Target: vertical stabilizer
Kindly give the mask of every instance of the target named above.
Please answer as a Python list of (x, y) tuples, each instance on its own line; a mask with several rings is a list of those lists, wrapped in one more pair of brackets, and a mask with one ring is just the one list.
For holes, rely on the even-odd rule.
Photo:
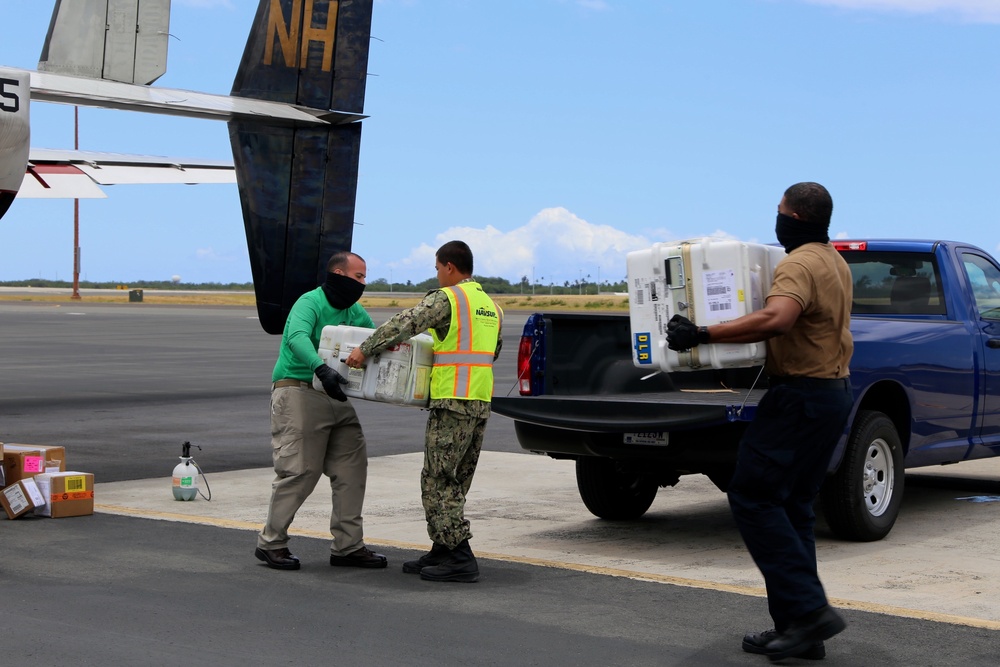
[(57, 0), (55, 6), (38, 67), (42, 71), (143, 85), (152, 83), (166, 72), (170, 5), (170, 0)]
[[(305, 127), (233, 120), (229, 124), (261, 326), (271, 334), (280, 334), (294, 300), (321, 282), (327, 260), (333, 252), (351, 249), (361, 135), (361, 123)], [(322, 111), (334, 110), (356, 113), (363, 111), (373, 0), (261, 0), (233, 88), (232, 95), (294, 104)]]

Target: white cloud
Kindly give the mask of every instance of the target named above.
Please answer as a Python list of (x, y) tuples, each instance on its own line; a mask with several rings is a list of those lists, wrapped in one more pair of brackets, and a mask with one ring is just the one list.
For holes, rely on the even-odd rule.
[(568, 4), (575, 5), (583, 10), (594, 11), (603, 11), (610, 10), (610, 6), (606, 0), (557, 0), (562, 4)]
[(195, 256), (197, 260), (202, 261), (214, 262), (225, 261), (230, 261), (234, 258), (218, 252), (209, 246), (208, 248), (200, 248), (195, 251)]
[[(471, 247), (475, 260), (475, 273), (480, 276), (501, 277), (517, 283), (523, 275), (539, 284), (571, 284), (582, 278), (588, 282), (617, 282), (625, 279), (626, 271), (626, 255), (630, 252), (651, 247), (655, 241), (678, 240), (678, 236), (664, 229), (652, 233), (653, 238), (623, 231), (608, 225), (590, 223), (562, 207), (543, 209), (526, 224), (507, 232), (495, 228), (453, 227), (437, 235), (434, 246), (422, 244), (401, 261), (387, 263), (386, 267), (394, 272), (397, 280), (404, 275), (418, 282), (434, 275), (434, 253), (441, 244), (451, 240), (463, 240)], [(710, 237), (737, 240), (735, 236), (723, 230), (715, 230)]]
[(578, 5), (585, 9), (601, 11), (609, 9), (608, 4), (602, 0), (577, 0)]
[(838, 7), (851, 10), (864, 10), (926, 14), (938, 14), (954, 17), (964, 21), (980, 23), (1000, 23), (1000, 2), (996, 0), (805, 0), (806, 3)]

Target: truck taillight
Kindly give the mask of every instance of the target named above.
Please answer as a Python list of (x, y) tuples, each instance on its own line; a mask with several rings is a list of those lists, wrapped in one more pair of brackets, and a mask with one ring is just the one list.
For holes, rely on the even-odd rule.
[(518, 386), (520, 395), (530, 396), (532, 392), (531, 389), (531, 366), (532, 338), (529, 336), (522, 336), (519, 343), (517, 363), (518, 377)]
[(837, 251), (867, 251), (867, 241), (832, 241), (832, 244)]

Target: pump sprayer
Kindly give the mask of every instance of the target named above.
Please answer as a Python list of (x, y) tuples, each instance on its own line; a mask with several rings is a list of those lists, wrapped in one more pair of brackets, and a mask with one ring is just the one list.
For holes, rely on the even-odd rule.
[[(180, 463), (174, 467), (172, 477), (172, 486), (173, 496), (175, 500), (187, 501), (194, 500), (199, 493), (197, 475), (204, 476), (199, 466), (190, 455), (191, 442), (185, 441), (182, 445), (182, 454), (180, 458)], [(193, 445), (200, 450), (201, 446)]]

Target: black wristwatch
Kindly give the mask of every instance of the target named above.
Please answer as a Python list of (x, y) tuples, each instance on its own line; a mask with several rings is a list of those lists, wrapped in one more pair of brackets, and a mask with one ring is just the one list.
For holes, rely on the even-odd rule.
[(708, 328), (704, 326), (700, 326), (697, 330), (697, 340), (699, 344), (704, 344), (709, 342), (710, 338)]

